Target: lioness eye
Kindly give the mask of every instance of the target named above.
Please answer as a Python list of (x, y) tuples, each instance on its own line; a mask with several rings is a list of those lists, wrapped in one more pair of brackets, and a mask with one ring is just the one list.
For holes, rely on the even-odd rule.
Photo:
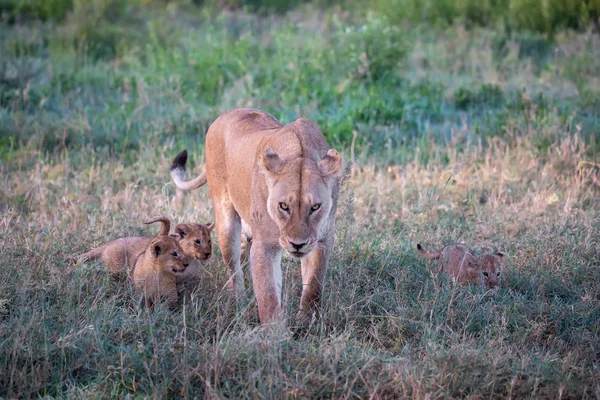
[(486, 278), (487, 277), (489, 276), (488, 272), (483, 272), (483, 274)]
[(283, 211), (287, 211), (289, 209), (289, 205), (287, 203), (281, 202), (279, 204), (280, 209), (285, 210)]
[(500, 276), (500, 272), (498, 272), (496, 274), (498, 278)]
[(174, 257), (177, 257), (178, 255), (178, 253), (176, 252), (174, 252), (170, 254)]
[(195, 239), (195, 244), (197, 245), (201, 245), (202, 244), (201, 240), (197, 239), (196, 241)]
[(320, 203), (316, 203), (312, 205), (311, 209), (313, 212), (319, 210), (321, 206), (321, 204)]

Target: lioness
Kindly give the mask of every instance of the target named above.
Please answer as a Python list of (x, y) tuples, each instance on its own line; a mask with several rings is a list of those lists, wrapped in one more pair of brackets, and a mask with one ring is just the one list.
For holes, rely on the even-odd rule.
[(175, 238), (164, 236), (160, 236), (152, 239), (144, 252), (140, 255), (135, 263), (133, 271), (133, 280), (135, 287), (143, 293), (146, 306), (150, 307), (156, 304), (161, 297), (165, 297), (170, 309), (174, 309), (177, 305), (178, 299), (177, 282), (177, 273), (183, 272), (189, 264), (189, 259), (183, 252), (181, 247)]
[(466, 246), (457, 244), (444, 247), (441, 252), (427, 253), (420, 244), (417, 243), (417, 250), (425, 257), (431, 259), (439, 259), (438, 264), (441, 272), (453, 277), (458, 282), (464, 285), (471, 283), (481, 285), (482, 274), (487, 287), (492, 288), (497, 286), (504, 270), (503, 260), (505, 256), (501, 251), (494, 254), (485, 254), (477, 256)]
[(341, 156), (336, 150), (330, 149), (322, 133), (314, 123), (302, 118), (284, 126), (274, 117), (265, 112), (251, 109), (237, 109), (221, 114), (209, 128), (206, 138), (206, 171), (191, 181), (184, 181), (187, 151), (183, 151), (175, 158), (171, 167), (171, 175), (176, 185), (183, 190), (192, 190), (207, 183), (215, 212), (217, 237), (230, 280), (228, 284), (239, 296), (244, 292), (243, 273), (240, 267), (240, 241), (242, 221), (250, 227), (252, 241), (250, 260), (253, 286), (258, 305), (260, 321), (263, 325), (281, 317), (282, 270), (280, 264), (283, 250), (301, 260), (303, 288), (297, 322), (304, 325), (318, 310), (327, 263), (333, 246), (335, 217), (338, 195), (338, 182), (341, 169)]

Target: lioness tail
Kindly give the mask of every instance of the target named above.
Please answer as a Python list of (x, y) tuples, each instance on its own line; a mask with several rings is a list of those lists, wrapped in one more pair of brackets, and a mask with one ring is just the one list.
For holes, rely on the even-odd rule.
[(206, 172), (202, 173), (195, 178), (189, 181), (184, 181), (187, 159), (188, 155), (187, 150), (184, 150), (175, 157), (170, 168), (170, 173), (173, 181), (177, 187), (183, 190), (192, 190), (197, 188), (207, 183), (207, 177)]
[(421, 254), (423, 256), (429, 259), (439, 259), (441, 254), (442, 253), (437, 252), (433, 253), (427, 253), (419, 243), (417, 243), (417, 249)]

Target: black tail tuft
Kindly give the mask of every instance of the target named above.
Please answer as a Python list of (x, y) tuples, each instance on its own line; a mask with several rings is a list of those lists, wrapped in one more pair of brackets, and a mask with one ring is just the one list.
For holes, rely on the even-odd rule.
[(171, 165), (170, 170), (172, 171), (176, 169), (181, 169), (185, 170), (185, 168), (187, 161), (188, 155), (187, 150), (184, 150), (178, 154), (174, 159)]
[(418, 244), (416, 245), (418, 250), (421, 251), (423, 251), (423, 249), (420, 243), (416, 243)]

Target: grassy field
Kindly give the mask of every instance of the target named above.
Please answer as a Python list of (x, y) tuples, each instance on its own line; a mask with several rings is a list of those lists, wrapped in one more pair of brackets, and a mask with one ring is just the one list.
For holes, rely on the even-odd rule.
[[(5, 14), (0, 33), (0, 398), (62, 397), (77, 398), (187, 397), (194, 398), (599, 398), (600, 389), (600, 37), (591, 27), (575, 30), (516, 29), (520, 24), (474, 25), (467, 20), (434, 25), (384, 11), (401, 0), (375, 2), (371, 11), (306, 5), (280, 14), (181, 2), (54, 1), (72, 6), (57, 20), (39, 21), (27, 15)], [(178, 221), (212, 221), (211, 205), (206, 187), (179, 198), (167, 172), (171, 159), (187, 147), (195, 174), (202, 169), (205, 130), (222, 111), (241, 106), (264, 109), (286, 124), (301, 116), (317, 121), (330, 143), (355, 165), (341, 192), (334, 254), (328, 271), (322, 319), (300, 338), (282, 327), (268, 331), (259, 327), (254, 300), (241, 310), (233, 311), (217, 246), (201, 285), (176, 312), (145, 310), (129, 283), (109, 276), (99, 261), (87, 263), (70, 272), (64, 258), (119, 236), (155, 233), (141, 221), (159, 213)], [(453, 242), (465, 242), (479, 250), (501, 250), (507, 254), (507, 274), (501, 287), (489, 292), (480, 287), (460, 288), (436, 273), (435, 264), (422, 259), (414, 249), (417, 242), (432, 250)], [(284, 256), (284, 307), (289, 327), (297, 309), (301, 287), (299, 263)]]

